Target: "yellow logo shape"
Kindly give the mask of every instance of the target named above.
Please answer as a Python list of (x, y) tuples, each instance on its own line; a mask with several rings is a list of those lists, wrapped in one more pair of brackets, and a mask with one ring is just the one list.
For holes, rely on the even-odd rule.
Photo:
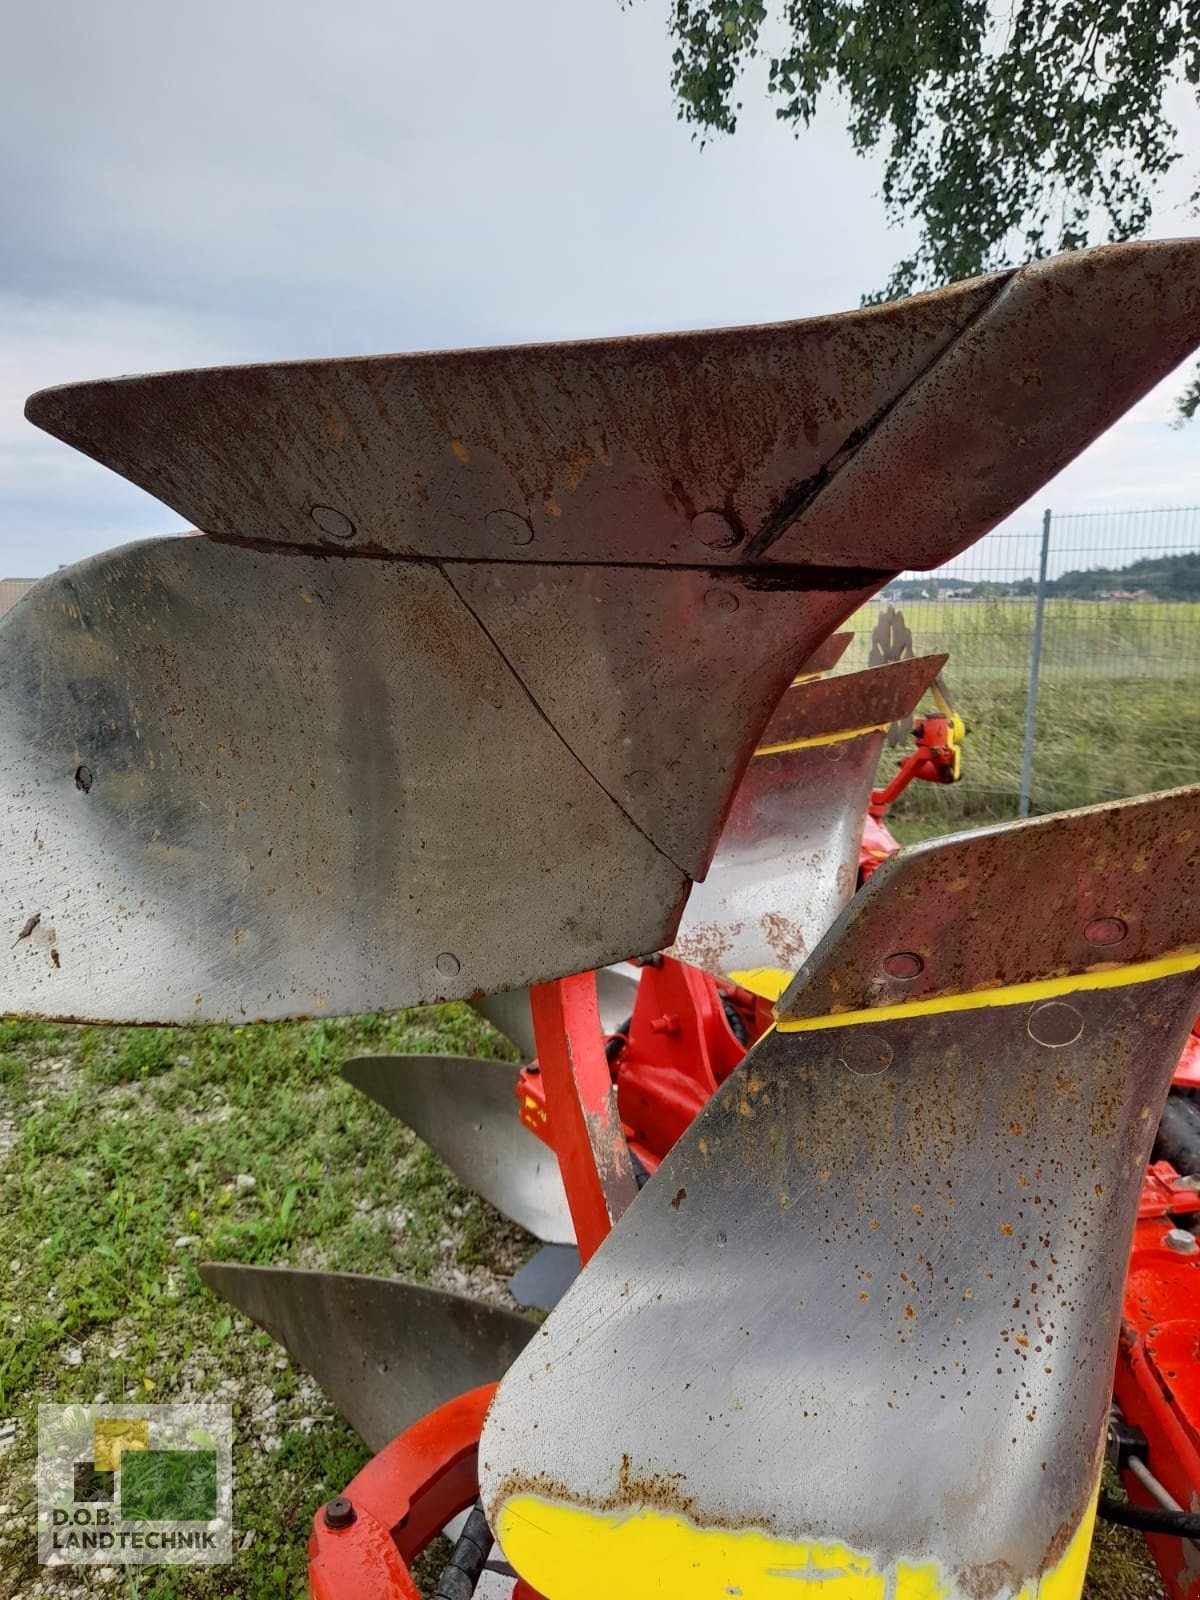
[(99, 1471), (119, 1471), (121, 1452), (128, 1450), (146, 1450), (149, 1446), (149, 1421), (145, 1419), (110, 1419), (95, 1419), (93, 1457), (95, 1469)]

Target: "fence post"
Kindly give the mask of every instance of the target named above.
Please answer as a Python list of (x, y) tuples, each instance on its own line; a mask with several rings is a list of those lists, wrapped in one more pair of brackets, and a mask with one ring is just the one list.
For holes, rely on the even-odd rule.
[(1051, 522), (1051, 510), (1044, 511), (1039, 573), (1036, 594), (1035, 609), (1025, 721), (1019, 801), (1019, 818), (1027, 818), (1030, 806), (1033, 750), (1044, 620), (1047, 568)]

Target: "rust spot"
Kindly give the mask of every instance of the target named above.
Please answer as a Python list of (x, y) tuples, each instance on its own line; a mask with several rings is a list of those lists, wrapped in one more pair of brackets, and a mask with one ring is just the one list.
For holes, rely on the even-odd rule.
[(686, 1188), (681, 1187), (677, 1192), (670, 1203), (673, 1210), (678, 1211), (687, 1194)]
[(733, 1519), (715, 1516), (697, 1517), (694, 1498), (685, 1494), (682, 1487), (686, 1480), (686, 1473), (647, 1474), (636, 1471), (627, 1453), (622, 1458), (615, 1492), (603, 1497), (583, 1494), (548, 1474), (512, 1473), (503, 1479), (497, 1490), (496, 1505), (520, 1495), (528, 1494), (579, 1506), (601, 1513), (646, 1507), (684, 1517), (695, 1526), (737, 1531), (753, 1528), (774, 1529), (774, 1519), (756, 1519), (749, 1516)]
[(759, 920), (768, 944), (782, 966), (793, 970), (801, 964), (806, 948), (805, 940), (798, 926), (780, 913), (768, 912), (762, 914)]
[(1000, 1560), (961, 1569), (955, 1575), (958, 1587), (969, 1600), (991, 1600), (1004, 1590), (1016, 1590), (1017, 1582), (1008, 1563)]
[(41, 922), (41, 912), (31, 916), (25, 923), (14, 941), (14, 945), (29, 938)]

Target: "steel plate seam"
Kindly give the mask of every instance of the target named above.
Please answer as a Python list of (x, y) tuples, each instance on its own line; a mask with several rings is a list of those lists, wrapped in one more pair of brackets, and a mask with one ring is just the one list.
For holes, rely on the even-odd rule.
[(795, 486), (791, 492), (781, 497), (775, 511), (745, 545), (745, 557), (750, 560), (763, 556), (783, 537), (800, 517), (812, 509), (828, 486), (854, 459), (861, 445), (945, 359), (953, 355), (963, 340), (994, 311), (1020, 270), (1015, 268), (999, 276), (994, 294), (916, 374), (913, 378), (873, 415), (853, 431), (810, 480)]
[(436, 563), (450, 590), (472, 618), (499, 660), (510, 674), (534, 710), (593, 784), (609, 799), (640, 836), (690, 883), (694, 881), (691, 874), (676, 861), (642, 828), (612, 791), (604, 785), (587, 765), (546, 712), (512, 662), (474, 608), (460, 590), (451, 576), (440, 563)]

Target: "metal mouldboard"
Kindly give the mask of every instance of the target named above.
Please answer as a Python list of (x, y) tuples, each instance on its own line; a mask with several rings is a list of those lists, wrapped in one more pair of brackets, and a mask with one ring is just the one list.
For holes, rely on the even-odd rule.
[(506, 1216), (544, 1242), (573, 1244), (575, 1235), (556, 1155), (519, 1120), (516, 1096), (519, 1068), (503, 1062), (447, 1056), (375, 1056), (352, 1059), (342, 1067), (342, 1076), (418, 1134), (464, 1183)]
[(452, 1294), (391, 1279), (321, 1271), (204, 1262), (198, 1270), (207, 1286), (272, 1335), (313, 1378), (371, 1451), (377, 1451), (426, 1414), (460, 1394), (499, 1378), (531, 1337), (536, 1325), (515, 1313)]
[(856, 891), (862, 834), (887, 724), (913, 710), (947, 659), (938, 655), (790, 686), (776, 709), (736, 794), (708, 874), (691, 892), (670, 954), (717, 975), (769, 968), (794, 973)]
[[(483, 1504), (510, 1562), (548, 1600), (597, 1600), (652, 1570), (661, 1595), (832, 1595), (963, 1600), (1077, 1600), (1086, 1564), (1130, 1236), (1159, 1112), (1200, 1000), (1200, 789), (931, 842), (884, 864), (831, 931), (780, 1006), (780, 1020), (696, 1119), (500, 1385), (480, 1445)], [(596, 1371), (611, 1373), (632, 1404), (597, 1405)]]
[(113, 380), (47, 391), (29, 401), (30, 419), (158, 495), (207, 536), (131, 547), (54, 574), (0, 620), (0, 925), (9, 931), (0, 1012), (140, 1022), (236, 1021), (350, 1012), (483, 995), (669, 946), (691, 884), (706, 872), (732, 798), (772, 708), (801, 663), (898, 568), (941, 563), (1020, 503), (1200, 341), (1200, 242), (1157, 241), (1062, 257), (883, 307), (777, 326), (521, 349), (296, 363)]

